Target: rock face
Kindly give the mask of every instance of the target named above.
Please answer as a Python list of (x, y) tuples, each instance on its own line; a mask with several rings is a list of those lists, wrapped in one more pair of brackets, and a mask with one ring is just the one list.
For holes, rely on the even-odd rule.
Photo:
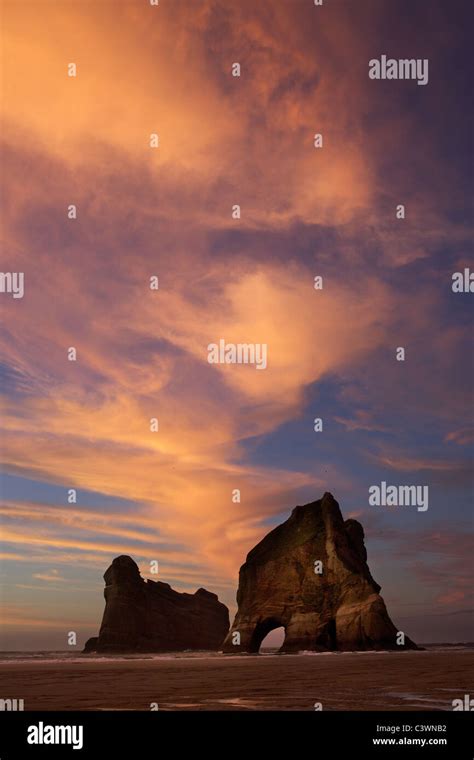
[(137, 565), (130, 556), (118, 556), (104, 574), (106, 586), (104, 592), (106, 604), (99, 636), (88, 639), (83, 652), (139, 652), (178, 651), (188, 649), (216, 650), (220, 648), (229, 629), (229, 613), (227, 607), (219, 601), (216, 595), (201, 588), (193, 594), (175, 592), (167, 583), (142, 579)]
[(261, 642), (271, 630), (283, 626), (286, 634), (281, 652), (335, 650), (416, 649), (416, 645), (405, 636), (404, 643), (397, 644), (397, 630), (389, 618), (383, 599), (379, 594), (380, 587), (373, 579), (368, 568), (363, 529), (360, 523), (351, 519), (344, 522), (338, 504), (328, 492), (320, 500), (294, 509), (288, 520), (271, 531), (248, 555), (245, 563), (240, 570), (237, 598), (238, 612), (223, 647), (226, 653), (258, 652)]

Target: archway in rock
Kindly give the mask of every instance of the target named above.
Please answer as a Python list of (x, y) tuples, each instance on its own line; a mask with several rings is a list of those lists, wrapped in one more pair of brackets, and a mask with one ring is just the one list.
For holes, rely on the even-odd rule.
[(266, 637), (261, 642), (259, 651), (261, 655), (263, 653), (267, 650), (266, 654), (267, 653), (277, 653), (281, 648), (284, 642), (286, 634), (285, 628), (281, 626), (275, 629), (274, 629), (268, 633)]
[(281, 621), (276, 618), (268, 618), (256, 625), (251, 640), (249, 651), (251, 652), (258, 653), (262, 644), (263, 640), (267, 637), (269, 633), (277, 629), (282, 628), (285, 630)]

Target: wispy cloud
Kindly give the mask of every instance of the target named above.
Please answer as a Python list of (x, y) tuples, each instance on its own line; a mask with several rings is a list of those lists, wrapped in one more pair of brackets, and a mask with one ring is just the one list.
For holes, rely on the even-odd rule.
[(61, 576), (60, 575), (58, 569), (52, 569), (48, 572), (44, 573), (37, 573), (33, 574), (33, 578), (44, 581), (49, 582), (65, 582), (67, 579)]

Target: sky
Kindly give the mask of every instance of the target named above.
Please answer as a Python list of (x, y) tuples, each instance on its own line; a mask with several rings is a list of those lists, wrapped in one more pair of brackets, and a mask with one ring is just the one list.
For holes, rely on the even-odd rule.
[[(103, 609), (103, 574), (115, 555), (130, 554), (144, 575), (192, 593), (201, 586), (217, 593), (235, 614), (238, 571), (248, 551), (295, 507), (333, 493), (345, 518), (356, 517), (364, 525), (369, 565), (395, 624), (417, 642), (473, 640), (472, 450), (473, 444), (472, 293), (453, 293), (451, 275), (472, 265), (471, 146), (468, 74), (468, 3), (460, 0), (325, 0), (321, 7), (308, 0), (164, 0), (152, 7), (147, 0), (38, 0), (21, 2), (2, 2), (2, 272), (24, 272), (24, 298), (1, 292), (2, 485), (0, 649), (67, 649), (68, 631), (77, 632), (77, 650), (98, 631)], [(368, 488), (381, 483), (429, 486), (429, 510), (369, 505)], [(369, 79), (369, 60), (381, 57), (429, 59), (429, 82)], [(207, 346), (220, 341), (267, 344), (268, 366), (209, 364)], [(159, 290), (150, 290), (150, 277), (159, 277)], [(323, 419), (323, 431), (314, 432), (314, 418)], [(68, 489), (77, 491), (77, 503), (68, 503)], [(405, 219), (395, 216), (398, 204), (405, 205)], [(152, 560), (159, 562), (159, 576), (150, 573)], [(77, 219), (68, 218), (69, 205), (76, 205)], [(151, 134), (159, 135), (159, 147), (150, 147)], [(323, 147), (315, 148), (314, 134), (323, 136)], [(398, 347), (405, 348), (405, 361), (395, 358)], [(76, 63), (76, 77), (68, 76), (68, 64)], [(240, 77), (232, 76), (233, 63), (240, 63)]]

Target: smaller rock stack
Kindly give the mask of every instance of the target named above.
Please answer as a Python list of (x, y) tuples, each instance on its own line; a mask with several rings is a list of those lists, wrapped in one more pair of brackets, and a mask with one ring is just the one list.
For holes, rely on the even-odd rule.
[(221, 647), (229, 628), (229, 612), (226, 606), (219, 601), (216, 595), (200, 587), (194, 594), (180, 593), (172, 589), (169, 584), (142, 579), (137, 565), (131, 557), (123, 555), (114, 559), (104, 575), (106, 586), (104, 592), (106, 604), (99, 636), (88, 639), (83, 652), (143, 652), (182, 651), (187, 649), (216, 651)]

